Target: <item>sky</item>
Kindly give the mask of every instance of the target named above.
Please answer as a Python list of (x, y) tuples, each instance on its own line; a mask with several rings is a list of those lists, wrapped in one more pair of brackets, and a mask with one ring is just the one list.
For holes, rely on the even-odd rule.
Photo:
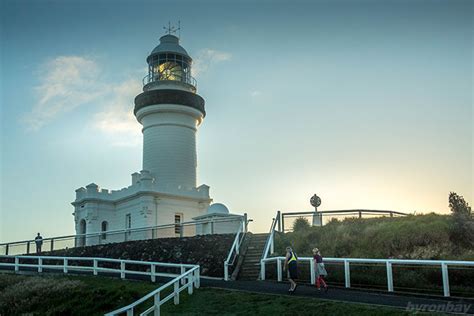
[(261, 232), (268, 231), (276, 211), (312, 211), (309, 198), (316, 192), (322, 199), (320, 210), (364, 208), (423, 213), (449, 213), (448, 194), (453, 190), (473, 204), (473, 2), (456, 0), (272, 1), (25, 1), (0, 0), (1, 35), (0, 52), (0, 173), (0, 242), (30, 239), (39, 231), (45, 237), (74, 233), (73, 206), (76, 189), (93, 182), (106, 189), (118, 189), (130, 185), (132, 172), (141, 171), (142, 155), (141, 126), (133, 116), (134, 97), (141, 92), (141, 80), (146, 74), (146, 58), (164, 33), (163, 26), (181, 21), (181, 43), (194, 60), (193, 73), (198, 83), (198, 92), (206, 101), (206, 117), (198, 132), (198, 184), (208, 184), (213, 201), (226, 204), (233, 213), (246, 213), (254, 220), (249, 229)]

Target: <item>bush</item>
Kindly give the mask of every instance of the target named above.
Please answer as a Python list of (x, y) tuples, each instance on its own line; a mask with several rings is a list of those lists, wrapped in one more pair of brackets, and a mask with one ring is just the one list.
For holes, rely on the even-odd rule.
[(302, 217), (300, 217), (296, 219), (293, 224), (293, 231), (296, 232), (300, 232), (307, 231), (309, 230), (311, 226), (309, 222), (306, 218)]
[(450, 236), (452, 241), (458, 246), (465, 247), (474, 247), (474, 221), (472, 216), (472, 212), (471, 208), (461, 195), (460, 196), (453, 192), (451, 192), (449, 196), (449, 206), (451, 210), (453, 220), (451, 232)]

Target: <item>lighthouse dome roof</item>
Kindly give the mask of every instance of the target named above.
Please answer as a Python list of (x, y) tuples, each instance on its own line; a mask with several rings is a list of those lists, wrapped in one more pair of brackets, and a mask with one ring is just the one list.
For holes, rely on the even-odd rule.
[(163, 53), (175, 53), (183, 55), (189, 57), (187, 58), (191, 58), (188, 54), (186, 50), (179, 44), (179, 38), (173, 35), (169, 34), (165, 35), (160, 38), (160, 44), (154, 48), (150, 55), (150, 56), (153, 55)]
[(229, 210), (228, 209), (224, 204), (219, 203), (215, 203), (211, 205), (210, 205), (207, 212), (209, 214), (229, 214)]

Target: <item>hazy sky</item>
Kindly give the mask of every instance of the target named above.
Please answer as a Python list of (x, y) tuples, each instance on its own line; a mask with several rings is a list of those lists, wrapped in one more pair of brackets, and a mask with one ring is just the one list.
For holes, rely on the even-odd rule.
[(194, 74), (198, 81), (198, 92), (206, 101), (207, 116), (198, 133), (198, 183), (210, 184), (213, 201), (225, 203), (235, 213), (247, 212), (254, 221), (251, 227), (254, 231), (267, 231), (276, 210), (289, 211), (312, 210), (308, 200), (314, 192), (323, 198), (321, 209), (373, 208), (413, 212), (448, 212), (448, 193), (455, 190), (473, 204), (473, 47), (473, 1), (267, 1), (1, 1), (1, 175), (0, 242), (32, 238), (38, 230), (44, 237), (74, 233), (73, 208), (74, 190), (93, 182), (106, 189), (119, 189), (130, 184), (130, 173), (141, 170), (142, 144), (140, 125), (133, 117), (133, 99), (141, 90), (141, 80), (146, 74), (146, 57), (157, 44), (167, 22), (181, 20), (181, 42), (194, 60)]

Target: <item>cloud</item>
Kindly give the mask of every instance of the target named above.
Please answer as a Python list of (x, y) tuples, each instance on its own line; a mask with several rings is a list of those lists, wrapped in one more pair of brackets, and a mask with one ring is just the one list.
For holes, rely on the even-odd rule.
[(259, 96), (263, 93), (262, 92), (258, 90), (255, 90), (250, 92), (251, 97), (255, 97), (254, 98)]
[(135, 79), (130, 79), (115, 86), (108, 94), (109, 98), (102, 107), (101, 111), (94, 115), (93, 120), (93, 127), (99, 130), (111, 138), (111, 145), (118, 146), (135, 146), (140, 144), (141, 140), (141, 130), (140, 125), (136, 120), (132, 110), (133, 108), (133, 100), (141, 91), (142, 86), (140, 81)]
[(222, 62), (230, 60), (233, 56), (229, 53), (220, 51), (206, 48), (208, 49), (203, 49), (197, 52), (196, 56), (193, 63), (192, 74), (196, 77), (205, 72), (211, 67), (216, 64)]
[[(141, 92), (141, 83), (138, 75), (137, 79), (105, 83), (101, 78), (102, 71), (97, 61), (89, 57), (73, 56), (59, 56), (40, 65), (40, 83), (34, 88), (37, 100), (31, 110), (22, 117), (22, 122), (26, 124), (28, 130), (36, 131), (60, 116), (76, 108), (93, 102), (98, 111), (92, 118), (92, 127), (106, 135), (110, 140), (109, 144), (121, 146), (133, 146), (138, 144), (141, 139), (140, 126), (133, 114), (133, 101), (135, 96)], [(142, 69), (136, 71), (142, 73)]]
[(102, 86), (98, 81), (100, 70), (96, 62), (90, 58), (77, 56), (60, 56), (47, 62), (40, 67), (40, 84), (34, 88), (38, 98), (38, 102), (33, 106), (32, 110), (23, 117), (23, 122), (27, 124), (29, 130), (37, 130), (61, 114), (72, 110), (77, 107), (96, 99), (104, 93)]

